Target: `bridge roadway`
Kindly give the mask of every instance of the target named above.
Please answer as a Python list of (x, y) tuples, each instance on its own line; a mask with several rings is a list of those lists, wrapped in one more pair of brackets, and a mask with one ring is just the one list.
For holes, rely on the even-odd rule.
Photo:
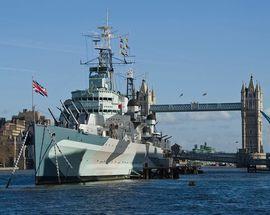
[(174, 159), (187, 160), (207, 161), (212, 162), (233, 163), (240, 167), (247, 167), (253, 165), (266, 165), (269, 169), (270, 167), (270, 154), (266, 154), (266, 159), (256, 159), (247, 154), (231, 153), (202, 153), (186, 152), (182, 152), (175, 156)]
[(158, 112), (191, 112), (210, 111), (241, 111), (242, 107), (242, 104), (238, 102), (234, 103), (200, 103), (192, 102), (194, 103), (186, 104), (171, 104), (155, 105), (151, 105), (150, 107), (150, 111), (157, 113)]
[(236, 163), (238, 162), (237, 155), (236, 153), (200, 153), (188, 152), (184, 152), (186, 153), (181, 153), (176, 156), (175, 158), (177, 158), (181, 160), (191, 160), (204, 161), (217, 162), (232, 163)]

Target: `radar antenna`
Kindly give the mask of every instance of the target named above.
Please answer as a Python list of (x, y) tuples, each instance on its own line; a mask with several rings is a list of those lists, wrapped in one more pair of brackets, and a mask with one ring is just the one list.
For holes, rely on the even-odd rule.
[[(105, 81), (109, 89), (115, 91), (114, 87), (113, 74), (114, 70), (113, 68), (113, 64), (130, 64), (134, 62), (129, 62), (125, 59), (129, 56), (129, 52), (128, 39), (122, 36), (118, 36), (114, 34), (116, 32), (112, 32), (112, 28), (109, 24), (109, 12), (107, 8), (106, 20), (106, 24), (98, 27), (99, 33), (87, 34), (83, 35), (86, 37), (90, 37), (94, 44), (94, 48), (98, 51), (98, 55), (95, 59), (88, 60), (85, 62), (80, 61), (82, 65), (93, 65), (95, 66), (90, 66), (89, 70), (90, 72), (89, 77), (96, 75), (101, 75), (108, 80)], [(113, 57), (114, 53), (113, 55), (111, 44), (111, 40), (116, 38), (120, 38), (121, 54), (124, 60), (117, 58)], [(118, 62), (113, 62), (113, 59), (117, 61)]]
[(135, 97), (134, 79), (134, 73), (132, 69), (130, 68), (127, 73), (126, 80), (127, 78), (127, 88), (126, 95), (129, 100), (134, 99)]

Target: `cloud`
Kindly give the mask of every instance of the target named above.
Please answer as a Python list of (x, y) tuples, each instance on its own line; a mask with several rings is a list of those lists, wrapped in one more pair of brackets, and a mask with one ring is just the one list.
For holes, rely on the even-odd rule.
[(25, 72), (32, 73), (32, 74), (36, 72), (36, 71), (29, 69), (21, 68), (7, 67), (0, 67), (0, 71), (16, 72)]
[(237, 147), (238, 149), (241, 145), (241, 116), (240, 112), (189, 112), (185, 113), (159, 113), (156, 119), (160, 122), (157, 126), (157, 130), (161, 131), (165, 134), (172, 135), (171, 142), (180, 144), (186, 150), (192, 149), (195, 144), (199, 145), (207, 142), (211, 146), (217, 149), (217, 151), (235, 152)]
[(5, 115), (9, 113), (9, 110), (5, 109), (1, 110), (0, 109), (0, 113), (1, 115)]
[(267, 108), (263, 111), (268, 115), (270, 115), (270, 106), (269, 108)]
[(230, 120), (234, 118), (233, 115), (226, 111), (221, 111), (219, 112), (200, 112), (176, 113), (162, 113), (158, 115), (158, 121), (165, 124), (183, 124), (183, 121), (211, 121), (226, 120)]
[(201, 113), (195, 112), (197, 113), (188, 113), (188, 117), (189, 116), (191, 120), (200, 121), (218, 120), (226, 120), (231, 119), (231, 115), (227, 112), (226, 111), (222, 111), (220, 112), (216, 112), (212, 113), (206, 112)]
[(80, 54), (83, 53), (78, 50), (71, 50), (75, 48), (72, 48), (68, 47), (64, 48), (60, 48), (50, 47), (50, 46), (45, 44), (41, 42), (26, 41), (22, 42), (16, 41), (0, 41), (0, 45), (5, 46), (9, 46), (21, 48), (27, 48), (43, 50), (50, 51), (62, 52), (67, 53), (76, 54)]

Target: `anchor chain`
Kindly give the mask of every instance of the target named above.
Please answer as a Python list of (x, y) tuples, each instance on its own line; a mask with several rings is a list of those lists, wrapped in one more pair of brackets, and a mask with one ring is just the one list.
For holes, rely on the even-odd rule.
[(54, 145), (55, 158), (56, 166), (58, 181), (58, 183), (61, 184), (60, 174), (59, 169), (58, 160), (56, 152), (56, 146)]
[[(40, 161), (39, 160), (39, 165), (35, 173), (35, 175), (38, 171), (41, 165), (41, 162), (44, 160), (45, 156), (50, 148), (51, 145), (53, 145), (54, 149), (55, 158), (57, 174), (59, 184), (61, 183), (60, 179), (60, 172), (59, 163), (57, 157), (56, 148), (57, 148), (59, 152), (63, 157), (68, 166), (72, 169), (74, 169), (71, 163), (66, 156), (65, 156), (60, 148), (57, 143), (55, 139), (55, 133), (51, 132), (49, 128), (47, 128), (47, 130), (51, 138), (50, 144), (49, 144), (44, 153)], [(84, 183), (79, 176), (76, 176), (80, 182)]]
[(48, 133), (50, 134), (52, 141), (53, 145), (54, 145), (55, 161), (57, 173), (58, 180), (59, 184), (61, 184), (60, 171), (58, 160), (57, 156), (56, 149), (57, 148), (59, 152), (63, 157), (68, 166), (72, 169), (73, 169), (73, 167), (67, 158), (63, 153), (57, 143), (55, 139), (55, 134), (53, 133), (48, 129)]
[(63, 157), (66, 162), (71, 169), (73, 169), (73, 167), (67, 158), (63, 153), (57, 143), (55, 139), (55, 136), (54, 135), (56, 134), (52, 133), (48, 128), (48, 131), (52, 139), (52, 143), (56, 146), (59, 152)]
[(55, 143), (55, 144), (58, 150), (63, 157), (70, 168), (73, 169), (73, 167), (67, 158), (62, 152), (60, 148), (56, 142)]

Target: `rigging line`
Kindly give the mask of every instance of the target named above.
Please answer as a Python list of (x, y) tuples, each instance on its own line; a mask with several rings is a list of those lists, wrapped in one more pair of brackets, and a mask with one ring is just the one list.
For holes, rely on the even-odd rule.
[(85, 42), (86, 52), (86, 56), (87, 62), (89, 58), (88, 54), (88, 50), (87, 39), (85, 36)]
[(95, 58), (90, 60), (88, 60), (85, 62), (81, 62), (82, 65), (95, 64), (96, 64), (98, 63), (93, 61), (98, 60), (98, 57)]

